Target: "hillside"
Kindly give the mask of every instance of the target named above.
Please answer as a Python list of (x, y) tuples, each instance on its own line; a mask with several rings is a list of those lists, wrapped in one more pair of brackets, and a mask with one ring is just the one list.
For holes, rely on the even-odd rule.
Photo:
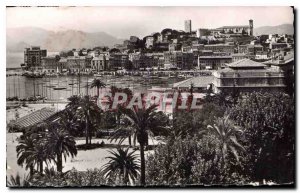
[(50, 51), (57, 51), (75, 48), (89, 48), (97, 46), (107, 46), (111, 47), (115, 44), (123, 43), (123, 40), (114, 37), (104, 32), (89, 33), (87, 32), (73, 30), (59, 31), (55, 32), (46, 30), (40, 28), (26, 27), (21, 28), (9, 28), (6, 35), (7, 41), (7, 51), (14, 52), (23, 51), (25, 47), (30, 46), (40, 46)]
[(254, 29), (254, 35), (272, 34), (286, 34), (293, 35), (294, 33), (294, 28), (292, 24), (281, 24), (283, 25), (273, 26), (266, 26), (255, 28)]

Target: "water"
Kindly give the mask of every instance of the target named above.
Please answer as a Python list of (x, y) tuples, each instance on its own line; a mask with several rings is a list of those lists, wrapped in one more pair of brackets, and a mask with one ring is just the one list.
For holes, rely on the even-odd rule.
[[(24, 63), (24, 52), (11, 52), (7, 51), (6, 54), (6, 67), (9, 68), (18, 68), (22, 67), (19, 65), (22, 63)], [(48, 56), (55, 55), (59, 54), (59, 52), (48, 52), (47, 54)]]
[[(40, 96), (45, 97), (49, 100), (66, 101), (70, 96), (79, 94), (86, 95), (87, 93), (92, 96), (97, 96), (97, 88), (90, 88), (91, 83), (94, 78), (93, 76), (80, 76), (80, 82), (78, 76), (58, 76), (52, 77), (34, 78), (30, 78), (23, 76), (10, 76), (6, 78), (6, 97), (12, 97), (16, 96), (22, 99), (29, 97), (40, 95)], [(135, 76), (124, 76), (120, 77), (108, 76), (104, 76), (100, 79), (108, 86), (106, 87), (115, 86), (121, 88), (129, 88), (135, 92), (145, 92), (153, 86), (172, 87), (172, 84), (182, 80), (176, 78), (168, 79), (150, 80), (146, 78)], [(64, 87), (67, 89), (61, 90), (54, 90), (54, 87)], [(88, 83), (88, 89), (86, 88)]]

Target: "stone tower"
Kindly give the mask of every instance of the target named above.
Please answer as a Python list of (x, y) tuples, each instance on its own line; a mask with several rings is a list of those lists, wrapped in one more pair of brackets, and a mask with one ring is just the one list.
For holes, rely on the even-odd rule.
[(251, 18), (249, 21), (249, 25), (250, 29), (249, 34), (251, 36), (253, 36), (253, 21)]

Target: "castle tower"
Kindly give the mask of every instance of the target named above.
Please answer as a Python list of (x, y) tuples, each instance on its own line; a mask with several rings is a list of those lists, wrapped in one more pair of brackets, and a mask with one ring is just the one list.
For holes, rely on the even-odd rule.
[(185, 32), (187, 33), (191, 33), (192, 29), (192, 25), (191, 27), (192, 23), (191, 25), (191, 20), (185, 20), (184, 23)]
[(251, 36), (253, 36), (253, 21), (251, 18), (249, 21), (249, 25), (250, 29), (249, 34)]

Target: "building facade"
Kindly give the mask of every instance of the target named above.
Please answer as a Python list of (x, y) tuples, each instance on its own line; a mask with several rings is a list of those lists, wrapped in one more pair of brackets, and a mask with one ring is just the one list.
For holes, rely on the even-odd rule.
[(108, 68), (108, 58), (106, 58), (106, 56), (102, 54), (96, 57), (93, 57), (91, 61), (91, 66), (92, 70), (97, 72), (107, 70)]
[(271, 92), (276, 91), (281, 91), (285, 89), (284, 73), (276, 68), (268, 67), (265, 64), (253, 61), (249, 59), (245, 59), (226, 65), (229, 67), (222, 69), (213, 72), (214, 79), (213, 82), (213, 89), (215, 93), (224, 92), (242, 92), (265, 91)]
[(204, 45), (204, 50), (210, 50), (214, 52), (227, 52), (225, 53), (230, 54), (234, 53), (235, 46), (234, 45), (222, 44), (211, 44), (207, 45)]
[(24, 68), (30, 70), (42, 70), (41, 63), (42, 65), (42, 57), (46, 57), (47, 55), (47, 50), (43, 50), (39, 48), (41, 47), (35, 46), (34, 46), (30, 48), (25, 48), (24, 55)]
[(43, 57), (42, 59), (42, 63), (41, 65), (43, 69), (43, 72), (50, 73), (61, 72), (61, 68), (59, 68), (59, 63), (58, 59), (54, 56), (46, 56), (48, 57)]
[(167, 65), (169, 65), (175, 68), (184, 69), (189, 69), (193, 68), (193, 62), (194, 58), (193, 53), (177, 51), (171, 51), (173, 52), (168, 51), (170, 52), (164, 52), (164, 63)]
[(198, 59), (198, 68), (201, 70), (213, 70), (220, 69), (226, 67), (226, 63), (227, 64), (232, 62), (232, 56), (227, 55), (223, 56), (219, 56), (213, 55), (211, 56), (199, 56)]
[(108, 71), (109, 70), (113, 70), (122, 69), (127, 65), (129, 61), (129, 57), (128, 54), (118, 53), (112, 53), (114, 54), (110, 54), (109, 59)]

